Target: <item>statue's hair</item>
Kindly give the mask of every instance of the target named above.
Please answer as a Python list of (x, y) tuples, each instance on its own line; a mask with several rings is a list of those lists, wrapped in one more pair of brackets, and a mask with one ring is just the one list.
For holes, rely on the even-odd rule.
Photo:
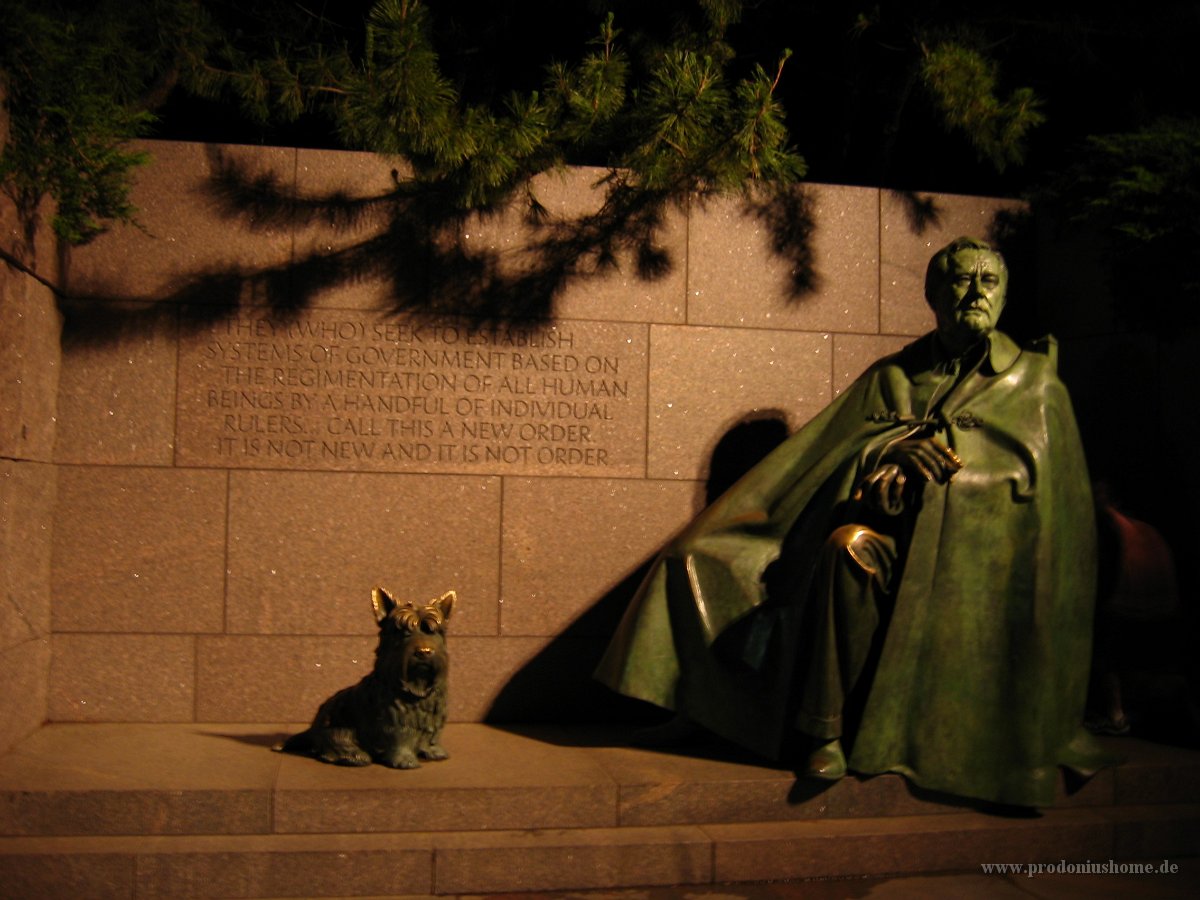
[(926, 300), (931, 303), (934, 290), (947, 273), (950, 259), (959, 252), (965, 250), (985, 251), (995, 256), (999, 261), (1001, 269), (1007, 274), (1007, 267), (1003, 256), (996, 246), (983, 240), (967, 236), (960, 236), (936, 252), (930, 259), (926, 272), (924, 289)]

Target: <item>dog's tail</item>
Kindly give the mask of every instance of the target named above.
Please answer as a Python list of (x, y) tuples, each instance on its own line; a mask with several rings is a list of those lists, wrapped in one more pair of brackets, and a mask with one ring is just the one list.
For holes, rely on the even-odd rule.
[(314, 751), (311, 728), (289, 737), (277, 744), (273, 745), (272, 750), (276, 752), (284, 752), (302, 755), (311, 755)]

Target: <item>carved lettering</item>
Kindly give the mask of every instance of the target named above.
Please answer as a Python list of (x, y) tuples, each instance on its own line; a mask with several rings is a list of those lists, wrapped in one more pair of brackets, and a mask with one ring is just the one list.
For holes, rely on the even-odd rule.
[(374, 321), (365, 313), (316, 311), (286, 323), (245, 311), (186, 341), (180, 366), (179, 455), (186, 464), (257, 467), (607, 475), (640, 474), (644, 469), (647, 328), (637, 325), (590, 323), (479, 326), (467, 320), (429, 323), (414, 320)]

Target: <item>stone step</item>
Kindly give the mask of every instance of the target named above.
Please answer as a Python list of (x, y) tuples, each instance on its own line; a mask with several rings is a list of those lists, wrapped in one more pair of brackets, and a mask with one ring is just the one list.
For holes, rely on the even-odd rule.
[(901, 777), (848, 778), (817, 794), (791, 772), (711, 744), (676, 754), (631, 748), (612, 730), (547, 727), (511, 729), (472, 724), (450, 725), (444, 738), (452, 759), (408, 771), (336, 767), (268, 750), (291, 727), (274, 725), (61, 725), (43, 727), (0, 759), (0, 886), (13, 897), (177, 897), (388, 896), (598, 888), (979, 870), (981, 863), (1160, 861), (1200, 855), (1200, 753), (1123, 739), (1110, 742), (1129, 762), (1099, 775), (1051, 810), (1029, 815), (999, 814), (946, 798), (917, 795)]
[(1036, 818), (1006, 818), (975, 813), (755, 823), (528, 830), (332, 834), (16, 837), (0, 838), (0, 883), (5, 897), (241, 898), (445, 895), (728, 883), (959, 872), (981, 875), (985, 865), (1021, 866), (1091, 866), (1145, 864), (1159, 870), (1194, 874), (1200, 847), (1200, 804), (1053, 809)]
[[(407, 771), (329, 766), (307, 758), (270, 752), (271, 745), (295, 728), (281, 725), (211, 724), (62, 724), (45, 726), (0, 759), (0, 835), (206, 834), (408, 832), (652, 826), (961, 813), (964, 802), (915, 792), (902, 777), (847, 778), (824, 790), (797, 779), (793, 772), (712, 744), (674, 753), (628, 747), (623, 736), (610, 730), (549, 727), (509, 729), (476, 724), (450, 724), (444, 738), (453, 758)], [(1109, 746), (1128, 758), (1124, 765), (1102, 772), (1074, 793), (1060, 792), (1060, 807), (1200, 802), (1200, 752), (1125, 739), (1109, 739)]]

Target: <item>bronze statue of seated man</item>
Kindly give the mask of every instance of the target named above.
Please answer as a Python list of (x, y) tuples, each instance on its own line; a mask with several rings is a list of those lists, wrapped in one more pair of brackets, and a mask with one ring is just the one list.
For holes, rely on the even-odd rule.
[(834, 780), (847, 773), (899, 772), (923, 788), (1006, 804), (1043, 807), (1053, 802), (1060, 765), (1089, 774), (1105, 760), (1082, 726), (1089, 668), (1095, 583), (1095, 524), (1087, 469), (1068, 395), (1056, 372), (1056, 345), (1050, 337), (1022, 347), (994, 327), (1005, 303), (1008, 274), (1002, 255), (988, 243), (962, 237), (932, 256), (924, 290), (938, 322), (934, 331), (874, 364), (819, 415), (789, 438), (698, 517), (662, 554), (631, 604), (596, 674), (611, 688), (675, 711), (683, 718), (770, 758), (781, 759), (802, 737), (807, 774)]

